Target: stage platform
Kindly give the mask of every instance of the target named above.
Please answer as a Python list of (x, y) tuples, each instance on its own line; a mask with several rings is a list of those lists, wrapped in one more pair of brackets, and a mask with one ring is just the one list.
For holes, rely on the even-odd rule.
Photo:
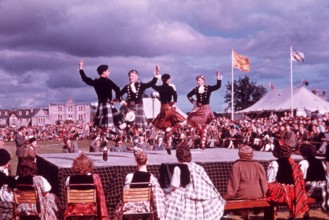
[[(108, 161), (103, 161), (102, 157), (102, 153), (84, 153), (93, 160), (95, 168), (94, 172), (99, 174), (102, 182), (105, 193), (108, 209), (112, 220), (116, 206), (120, 200), (125, 177), (129, 173), (136, 171), (136, 163), (132, 152), (108, 152)], [(234, 149), (216, 148), (208, 148), (204, 150), (198, 149), (192, 149), (192, 161), (202, 165), (218, 190), (223, 195), (226, 191), (226, 187), (227, 179), (233, 163), (238, 159), (238, 150)], [(42, 175), (50, 182), (53, 188), (52, 190), (59, 198), (63, 209), (65, 206), (65, 181), (68, 176), (72, 175), (71, 169), (73, 159), (77, 157), (78, 153), (66, 154), (63, 153), (59, 154), (38, 154), (37, 161), (39, 172)], [(159, 179), (160, 183), (164, 184), (168, 183), (168, 179), (159, 176), (162, 169), (172, 171), (175, 165), (178, 163), (175, 154), (175, 150), (173, 150), (172, 155), (168, 155), (165, 151), (148, 151), (148, 170)], [(266, 169), (270, 161), (275, 159), (271, 152), (260, 152), (254, 151), (254, 159), (260, 162)], [(291, 156), (296, 160), (300, 160), (303, 158), (298, 155)]]

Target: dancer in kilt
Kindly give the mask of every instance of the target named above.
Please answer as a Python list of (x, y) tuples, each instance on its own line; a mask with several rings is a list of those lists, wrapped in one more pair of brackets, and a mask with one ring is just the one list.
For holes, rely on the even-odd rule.
[[(210, 101), (210, 97), (212, 92), (219, 89), (221, 87), (222, 77), (218, 70), (216, 74), (217, 76), (217, 81), (216, 85), (205, 85), (205, 79), (203, 75), (196, 76), (196, 79), (198, 86), (188, 93), (187, 97), (192, 104), (194, 105), (194, 109), (189, 114), (187, 120), (188, 124), (195, 128), (200, 134), (201, 138), (201, 148), (203, 149), (205, 148), (206, 138), (207, 127), (215, 118), (215, 117), (209, 105)], [(196, 100), (193, 99), (194, 94), (196, 96)]]
[(128, 73), (129, 80), (129, 84), (125, 86), (120, 92), (121, 98), (125, 94), (127, 94), (126, 101), (121, 104), (127, 114), (133, 112), (135, 116), (134, 120), (132, 124), (133, 133), (137, 136), (140, 132), (144, 132), (147, 127), (147, 123), (144, 110), (143, 101), (143, 96), (146, 89), (151, 87), (156, 84), (157, 80), (160, 76), (160, 70), (158, 66), (156, 66), (153, 79), (147, 83), (138, 82), (139, 78), (139, 74), (137, 70), (130, 70)]
[[(176, 109), (174, 105), (177, 101), (177, 94), (175, 86), (172, 84), (170, 84), (171, 76), (168, 74), (163, 74), (161, 79), (164, 83), (160, 86), (155, 85), (151, 87), (158, 92), (160, 96), (161, 107), (160, 112), (157, 116), (152, 123), (157, 128), (166, 131), (167, 133), (166, 137), (167, 141), (167, 150), (168, 154), (171, 154), (171, 134), (175, 132), (181, 125), (179, 124), (185, 121), (184, 117), (176, 111)], [(173, 98), (173, 103), (172, 101)]]
[(97, 128), (112, 128), (116, 125), (119, 125), (123, 123), (123, 121), (114, 120), (113, 117), (118, 112), (114, 106), (115, 100), (112, 99), (112, 92), (114, 90), (117, 101), (120, 101), (120, 89), (109, 77), (110, 72), (107, 65), (100, 65), (97, 69), (98, 75), (99, 73), (99, 78), (95, 79), (90, 79), (92, 78), (87, 77), (83, 69), (84, 62), (82, 59), (79, 64), (79, 72), (83, 82), (90, 86), (93, 86), (97, 95), (98, 99), (98, 104), (96, 114), (94, 120), (94, 126)]

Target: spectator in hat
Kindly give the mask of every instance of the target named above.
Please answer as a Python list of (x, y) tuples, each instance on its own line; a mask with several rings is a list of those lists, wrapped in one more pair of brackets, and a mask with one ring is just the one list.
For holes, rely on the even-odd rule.
[(184, 117), (176, 111), (175, 103), (177, 102), (177, 94), (175, 86), (171, 82), (171, 76), (167, 73), (162, 75), (161, 79), (163, 84), (160, 86), (155, 85), (151, 87), (158, 92), (161, 105), (160, 113), (157, 116), (152, 123), (155, 127), (166, 132), (167, 132), (166, 137), (167, 145), (166, 149), (167, 149), (168, 154), (171, 154), (171, 149), (172, 135), (175, 131), (181, 127), (181, 123), (185, 121)]
[[(201, 138), (201, 148), (205, 150), (206, 140), (207, 128), (210, 123), (216, 119), (210, 107), (210, 99), (211, 93), (217, 90), (221, 87), (222, 77), (219, 71), (216, 72), (217, 81), (215, 85), (205, 85), (205, 77), (202, 75), (198, 75), (196, 78), (197, 83), (197, 87), (193, 88), (187, 95), (188, 100), (194, 105), (193, 109), (189, 114), (187, 118), (187, 123), (193, 127), (197, 130)], [(195, 96), (196, 100), (192, 97)]]
[[(92, 79), (87, 77), (83, 69), (84, 62), (82, 59), (79, 64), (80, 74), (83, 82), (90, 86), (94, 87), (96, 93), (98, 98), (98, 104), (96, 114), (94, 120), (94, 126), (98, 128), (113, 128), (117, 124), (124, 123), (120, 122), (114, 121), (113, 116), (114, 112), (116, 113), (119, 112), (115, 109), (113, 104), (117, 101), (120, 101), (120, 89), (109, 77), (110, 73), (108, 65), (102, 65), (98, 66), (97, 71), (100, 77), (96, 79)], [(116, 99), (113, 99), (112, 94), (114, 90)]]
[(34, 158), (35, 160), (36, 158), (36, 154), (37, 156), (39, 146), (37, 144), (37, 139), (33, 136), (29, 136), (26, 147), (24, 150), (24, 157), (28, 157), (29, 156)]
[[(239, 199), (257, 199), (266, 197), (266, 193), (268, 188), (265, 169), (264, 169), (263, 165), (253, 159), (253, 149), (248, 146), (241, 146), (238, 152), (239, 158), (233, 165), (229, 177), (227, 184), (227, 191), (224, 197), (226, 200)], [(241, 213), (244, 219), (249, 219), (247, 210), (243, 210)]]
[(120, 98), (126, 94), (126, 101), (121, 103), (121, 108), (122, 112), (128, 113), (132, 111), (136, 114), (134, 120), (132, 123), (131, 128), (133, 131), (134, 135), (138, 135), (140, 132), (144, 132), (147, 127), (147, 123), (143, 103), (143, 99), (145, 90), (155, 85), (157, 80), (160, 76), (160, 68), (156, 65), (154, 72), (154, 76), (152, 80), (147, 83), (139, 82), (139, 74), (137, 70), (131, 70), (128, 72), (129, 84), (123, 87), (120, 92)]
[(104, 135), (100, 136), (98, 136), (92, 141), (90, 145), (89, 152), (103, 152), (103, 148), (107, 146), (108, 141)]
[(289, 219), (294, 219), (299, 216), (307, 213), (309, 209), (307, 202), (307, 196), (305, 190), (305, 184), (302, 171), (301, 170), (299, 164), (294, 161), (291, 157), (291, 147), (282, 140), (274, 139), (274, 148), (272, 154), (278, 159), (271, 162), (268, 167), (267, 172), (268, 187), (267, 198), (270, 201), (276, 203), (285, 203), (288, 207), (290, 214)]
[(326, 166), (323, 161), (315, 157), (317, 153), (316, 147), (308, 142), (304, 142), (300, 147), (300, 152), (303, 158), (299, 163), (300, 166), (303, 173), (303, 177), (304, 177), (307, 196), (315, 198), (321, 198), (322, 202), (322, 210), (327, 211), (329, 206), (329, 197), (327, 200), (328, 191), (327, 187), (326, 174)]
[(78, 144), (74, 141), (69, 138), (66, 137), (63, 139), (64, 145), (62, 149), (62, 152), (65, 153), (78, 153), (80, 152)]

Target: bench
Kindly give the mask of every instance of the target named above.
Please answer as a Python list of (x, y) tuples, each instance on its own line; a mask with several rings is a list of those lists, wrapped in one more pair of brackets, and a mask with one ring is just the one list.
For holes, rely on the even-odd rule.
[[(263, 199), (251, 200), (227, 200), (226, 203), (225, 207), (225, 211), (229, 211), (245, 209), (250, 209), (259, 208), (264, 210), (264, 219), (267, 220), (276, 220), (277, 216), (276, 209), (276, 205), (273, 204), (268, 201), (264, 198)], [(314, 198), (308, 197), (307, 202), (308, 204), (317, 203), (317, 200)]]

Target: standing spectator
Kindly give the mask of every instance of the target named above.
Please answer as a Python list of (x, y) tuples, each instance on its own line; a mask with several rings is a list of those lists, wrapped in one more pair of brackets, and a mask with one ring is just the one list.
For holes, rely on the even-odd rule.
[(165, 212), (165, 220), (188, 219), (193, 219), (197, 220), (199, 219), (216, 220), (221, 219), (223, 214), (225, 201), (221, 196), (202, 166), (192, 162), (192, 156), (189, 148), (183, 145), (176, 148), (176, 155), (177, 159), (180, 164), (174, 168), (173, 177), (172, 175), (170, 193), (167, 197)]
[[(210, 99), (211, 93), (217, 90), (221, 87), (222, 77), (218, 70), (216, 74), (217, 76), (217, 81), (216, 85), (205, 85), (205, 77), (202, 75), (197, 76), (196, 79), (198, 86), (191, 90), (187, 95), (187, 97), (192, 104), (194, 105), (194, 109), (188, 114), (187, 122), (199, 132), (201, 139), (201, 148), (205, 150), (206, 140), (207, 126), (216, 118), (210, 108)], [(193, 99), (193, 96), (196, 96), (196, 100)]]
[(25, 138), (26, 132), (26, 128), (25, 126), (21, 126), (18, 130), (18, 131), (15, 136), (16, 151), (16, 155), (18, 158), (17, 170), (19, 170), (20, 165), (22, 160), (24, 156), (24, 150), (26, 147), (26, 136)]
[(293, 219), (308, 212), (307, 197), (305, 190), (305, 183), (303, 178), (303, 174), (299, 166), (291, 157), (291, 148), (282, 140), (274, 139), (274, 149), (272, 153), (274, 157), (279, 158), (276, 160), (271, 162), (268, 167), (267, 171), (268, 189), (267, 196), (269, 201), (277, 203), (283, 203), (287, 204), (290, 214), (289, 219)]
[(79, 149), (78, 144), (74, 141), (66, 137), (66, 138), (63, 139), (64, 145), (62, 149), (62, 152), (65, 153), (79, 153)]
[(289, 124), (288, 123), (285, 127), (286, 131), (284, 135), (284, 140), (287, 145), (291, 148), (292, 152), (295, 151), (297, 143), (297, 140), (295, 132), (291, 130), (291, 128)]
[(121, 98), (125, 94), (127, 94), (126, 101), (121, 103), (122, 107), (122, 112), (125, 108), (127, 113), (133, 112), (135, 116), (132, 124), (132, 128), (134, 135), (138, 135), (139, 133), (143, 133), (147, 127), (147, 123), (143, 103), (143, 98), (145, 90), (155, 85), (157, 80), (160, 76), (160, 70), (158, 66), (156, 66), (153, 79), (147, 83), (138, 82), (139, 78), (139, 74), (137, 70), (130, 70), (128, 73), (129, 80), (129, 84), (124, 87), (120, 92)]
[[(265, 169), (261, 164), (253, 159), (253, 149), (248, 146), (242, 146), (239, 150), (238, 154), (240, 159), (235, 162), (232, 167), (229, 177), (227, 185), (227, 194), (223, 197), (227, 200), (236, 199), (246, 199), (246, 200), (263, 198), (266, 197), (266, 193), (268, 188)], [(245, 220), (249, 219), (247, 209), (240, 212)]]
[(79, 72), (82, 79), (88, 86), (93, 86), (97, 95), (98, 99), (98, 104), (94, 122), (94, 126), (98, 128), (113, 128), (115, 124), (116, 126), (123, 122), (114, 121), (113, 116), (113, 110), (114, 106), (112, 105), (116, 102), (112, 98), (112, 91), (114, 91), (116, 96), (116, 100), (120, 101), (120, 89), (109, 77), (110, 73), (108, 65), (102, 65), (98, 66), (97, 71), (100, 77), (96, 79), (92, 79), (87, 77), (83, 69), (84, 62), (82, 59), (79, 64)]

